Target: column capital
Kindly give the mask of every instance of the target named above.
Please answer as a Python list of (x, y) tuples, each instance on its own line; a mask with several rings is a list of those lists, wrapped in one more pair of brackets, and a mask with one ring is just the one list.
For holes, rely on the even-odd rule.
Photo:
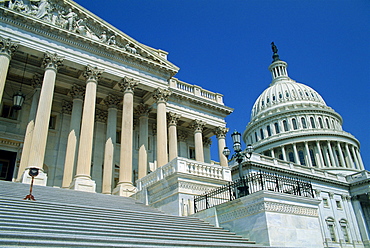
[(36, 73), (35, 73), (32, 78), (31, 80), (31, 84), (34, 89), (39, 88), (41, 88), (42, 84), (42, 76), (40, 74)]
[(95, 66), (95, 67), (91, 65), (87, 65), (84, 74), (83, 74), (87, 81), (94, 80), (92, 81), (97, 81), (101, 76), (101, 74), (105, 71), (102, 69), (97, 69), (99, 68)]
[(135, 114), (141, 116), (139, 117), (144, 116), (148, 116), (152, 108), (148, 105), (143, 103), (140, 103), (134, 110)]
[(206, 124), (207, 123), (201, 120), (194, 120), (191, 125), (191, 128), (194, 129), (194, 133), (200, 132), (200, 133), (202, 132), (204, 127)]
[(106, 123), (107, 119), (107, 111), (102, 110), (98, 109), (96, 109), (95, 112), (95, 119), (96, 121)]
[(158, 103), (162, 102), (166, 103), (168, 101), (168, 97), (173, 93), (168, 89), (162, 88), (157, 88), (153, 93), (153, 97), (157, 102)]
[(183, 130), (180, 130), (178, 133), (178, 140), (182, 142), (186, 142), (188, 138), (188, 132)]
[(213, 132), (214, 132), (218, 140), (219, 139), (225, 139), (226, 137), (226, 135), (229, 130), (230, 129), (222, 126), (219, 126), (215, 128)]
[(178, 121), (181, 117), (182, 116), (176, 113), (170, 112), (168, 114), (167, 112), (167, 117), (168, 125), (171, 126), (176, 126)]
[(1, 55), (5, 55), (9, 57), (9, 58), (15, 53), (18, 48), (18, 46), (19, 42), (12, 41), (12, 40), (8, 38), (4, 38), (0, 36), (0, 53)]
[(63, 64), (62, 65), (64, 58), (65, 57), (57, 55), (57, 53), (53, 53), (46, 51), (44, 55), (43, 65), (45, 69), (52, 69), (57, 70), (59, 66), (62, 66)]
[(73, 99), (83, 99), (85, 95), (86, 87), (75, 84), (73, 84), (69, 93), (70, 93)]
[(211, 138), (207, 137), (203, 137), (202, 142), (203, 140), (203, 145), (206, 147), (210, 147), (212, 143), (212, 142)]
[(121, 98), (119, 96), (112, 94), (108, 94), (106, 98), (105, 97), (104, 102), (108, 107), (109, 108), (117, 108), (118, 106), (121, 102)]
[(64, 114), (66, 114), (71, 115), (72, 111), (72, 106), (73, 106), (72, 102), (65, 100), (63, 100), (62, 103), (62, 111), (60, 111)]
[(140, 81), (133, 78), (130, 78), (126, 76), (119, 82), (119, 87), (120, 87), (122, 92), (127, 93), (131, 93), (133, 94), (135, 88), (138, 84), (139, 82)]

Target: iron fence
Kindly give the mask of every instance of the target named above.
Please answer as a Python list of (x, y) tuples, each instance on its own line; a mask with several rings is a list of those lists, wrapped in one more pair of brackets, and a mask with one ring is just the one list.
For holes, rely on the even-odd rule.
[(215, 189), (209, 192), (194, 198), (194, 208), (195, 212), (210, 208), (217, 205), (240, 198), (247, 195), (263, 190), (265, 190), (313, 198), (314, 196), (313, 190), (311, 182), (305, 181), (300, 179), (292, 178), (280, 175), (263, 172), (259, 172), (257, 173), (252, 173), (242, 178)]

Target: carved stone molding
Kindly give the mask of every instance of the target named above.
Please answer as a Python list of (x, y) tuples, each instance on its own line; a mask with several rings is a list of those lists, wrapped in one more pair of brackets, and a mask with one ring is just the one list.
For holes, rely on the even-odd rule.
[(62, 113), (65, 114), (71, 115), (72, 111), (73, 103), (69, 101), (65, 100), (63, 100), (62, 103)]
[(95, 119), (96, 121), (105, 123), (107, 120), (107, 111), (99, 110), (101, 109), (96, 109), (95, 112)]
[(203, 146), (206, 147), (210, 147), (212, 143), (212, 142), (211, 138), (207, 137), (203, 137), (202, 139), (203, 143)]
[(18, 42), (15, 42), (8, 38), (4, 38), (0, 36), (0, 55), (5, 55), (9, 57), (9, 58), (15, 53), (18, 48)]
[(328, 194), (331, 199), (333, 199), (334, 195), (334, 193), (333, 192), (329, 192)]
[(32, 78), (31, 80), (31, 84), (33, 88), (41, 88), (42, 84), (42, 76), (40, 74), (36, 73), (35, 73)]
[(314, 190), (316, 197), (320, 197), (321, 191), (320, 189), (314, 189)]
[(148, 116), (152, 108), (148, 105), (143, 103), (141, 103), (134, 109), (134, 113), (139, 116)]
[(229, 128), (224, 127), (220, 126), (218, 128), (217, 126), (214, 130), (215, 136), (216, 134), (217, 139), (225, 139), (226, 137), (226, 135), (229, 130)]
[(170, 112), (168, 114), (167, 112), (167, 117), (168, 125), (171, 126), (176, 126), (178, 121), (181, 117), (182, 116), (176, 113)]
[(57, 70), (59, 66), (62, 66), (63, 64), (62, 65), (64, 58), (65, 57), (57, 55), (56, 53), (52, 53), (47, 51), (44, 55), (43, 65), (45, 69), (52, 69)]
[(342, 195), (341, 196), (342, 200), (345, 201), (350, 201), (351, 198), (350, 195), (344, 194)]
[(73, 84), (71, 88), (70, 93), (73, 99), (77, 98), (79, 99), (83, 99), (85, 95), (85, 88), (86, 87), (75, 84)]
[(206, 122), (199, 120), (194, 120), (191, 125), (190, 127), (193, 129), (194, 129), (194, 133), (201, 132), (202, 132), (204, 127), (206, 124)]
[(168, 97), (173, 93), (168, 89), (161, 88), (157, 88), (153, 93), (153, 97), (157, 102), (158, 103), (162, 102), (166, 102), (168, 101)]
[(188, 138), (188, 136), (189, 136), (187, 131), (181, 130), (180, 130), (176, 133), (178, 133), (178, 140), (181, 142), (186, 142)]
[(117, 108), (121, 101), (121, 97), (118, 96), (113, 94), (108, 94), (106, 98), (105, 97), (104, 102), (108, 107), (109, 108)]
[(120, 87), (122, 92), (127, 93), (133, 93), (136, 86), (138, 85), (139, 81), (133, 78), (125, 77), (119, 82), (119, 87)]
[(88, 66), (87, 64), (86, 69), (84, 73), (84, 77), (85, 77), (87, 81), (93, 80), (91, 81), (98, 81), (98, 80), (101, 76), (101, 75), (104, 71), (103, 69), (99, 69), (96, 67), (89, 65)]

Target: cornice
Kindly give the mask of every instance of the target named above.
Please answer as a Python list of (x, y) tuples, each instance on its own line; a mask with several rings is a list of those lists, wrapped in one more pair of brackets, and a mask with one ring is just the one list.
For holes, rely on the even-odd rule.
[[(114, 46), (103, 43), (99, 40), (93, 39), (57, 26), (29, 15), (27, 15), (11, 10), (4, 7), (0, 7), (0, 20), (3, 22), (19, 28), (39, 35), (89, 52), (100, 56), (115, 60), (115, 61), (126, 64), (132, 67), (143, 70), (168, 79), (177, 73), (179, 68), (166, 61), (158, 55), (154, 57), (151, 51), (145, 51), (151, 54), (151, 56), (144, 57), (137, 54), (131, 53), (122, 47)], [(123, 36), (122, 32), (115, 29), (115, 33)], [(131, 42), (135, 42), (137, 46), (139, 43), (131, 39)], [(153, 60), (149, 58), (156, 58), (156, 61)], [(126, 35), (124, 39), (128, 39)], [(111, 25), (109, 28), (112, 29)]]

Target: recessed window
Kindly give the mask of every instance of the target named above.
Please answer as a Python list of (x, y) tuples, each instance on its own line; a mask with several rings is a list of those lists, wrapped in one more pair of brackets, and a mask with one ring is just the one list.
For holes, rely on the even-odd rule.
[(54, 115), (52, 116), (50, 116), (49, 125), (49, 129), (51, 129), (55, 130), (56, 126), (57, 117)]
[(273, 101), (277, 100), (276, 99), (275, 95), (273, 95)]
[(257, 143), (258, 139), (257, 132), (255, 132), (255, 140)]
[(323, 123), (321, 117), (318, 118), (319, 122), (319, 125), (322, 130), (323, 127)]
[(268, 96), (266, 102), (269, 103), (270, 101), (269, 97)]
[(193, 147), (189, 147), (189, 159), (193, 159), (194, 161), (195, 157), (195, 148)]
[(313, 149), (309, 149), (310, 157), (312, 162), (312, 166), (317, 166), (316, 160), (314, 154)]
[(304, 157), (304, 154), (302, 150), (299, 150), (298, 153), (299, 158), (301, 166), (302, 165), (306, 165)]
[(347, 243), (351, 242), (350, 241), (348, 230), (347, 223), (347, 221), (343, 219), (339, 221), (341, 228), (341, 229), (343, 236), (344, 241)]
[(288, 155), (290, 163), (291, 162), (295, 163), (295, 160), (293, 152), (289, 152)]
[(307, 126), (306, 121), (304, 117), (302, 117), (301, 120), (302, 126), (303, 128), (307, 128)]
[(315, 122), (313, 117), (310, 117), (310, 121), (311, 125), (312, 128), (316, 128)]
[(268, 136), (271, 136), (272, 135), (270, 126), (268, 124), (267, 129)]
[(327, 198), (323, 198), (323, 206), (327, 208), (331, 207), (329, 206), (329, 202)]
[(336, 205), (337, 209), (342, 209), (342, 206), (340, 200), (336, 200)]
[(297, 123), (295, 118), (292, 119), (293, 129), (296, 130), (298, 129)]
[(286, 93), (286, 97), (289, 97), (289, 94), (287, 90)]
[(285, 119), (283, 122), (284, 131), (289, 131), (287, 122)]
[(121, 131), (116, 131), (116, 142), (117, 144), (121, 144)]
[(327, 227), (328, 227), (331, 241), (334, 241), (335, 243), (336, 239), (335, 228), (334, 223), (335, 223), (333, 218), (330, 217), (326, 219)]
[(264, 139), (264, 136), (263, 129), (260, 129), (260, 135), (261, 139)]
[(330, 129), (330, 126), (329, 121), (326, 117), (326, 120), (327, 128)]
[(278, 123), (274, 123), (275, 131), (276, 134), (279, 134), (280, 132)]
[(1, 111), (1, 117), (11, 119), (16, 120), (18, 116), (18, 111), (13, 108), (10, 104), (4, 103), (3, 103)]

